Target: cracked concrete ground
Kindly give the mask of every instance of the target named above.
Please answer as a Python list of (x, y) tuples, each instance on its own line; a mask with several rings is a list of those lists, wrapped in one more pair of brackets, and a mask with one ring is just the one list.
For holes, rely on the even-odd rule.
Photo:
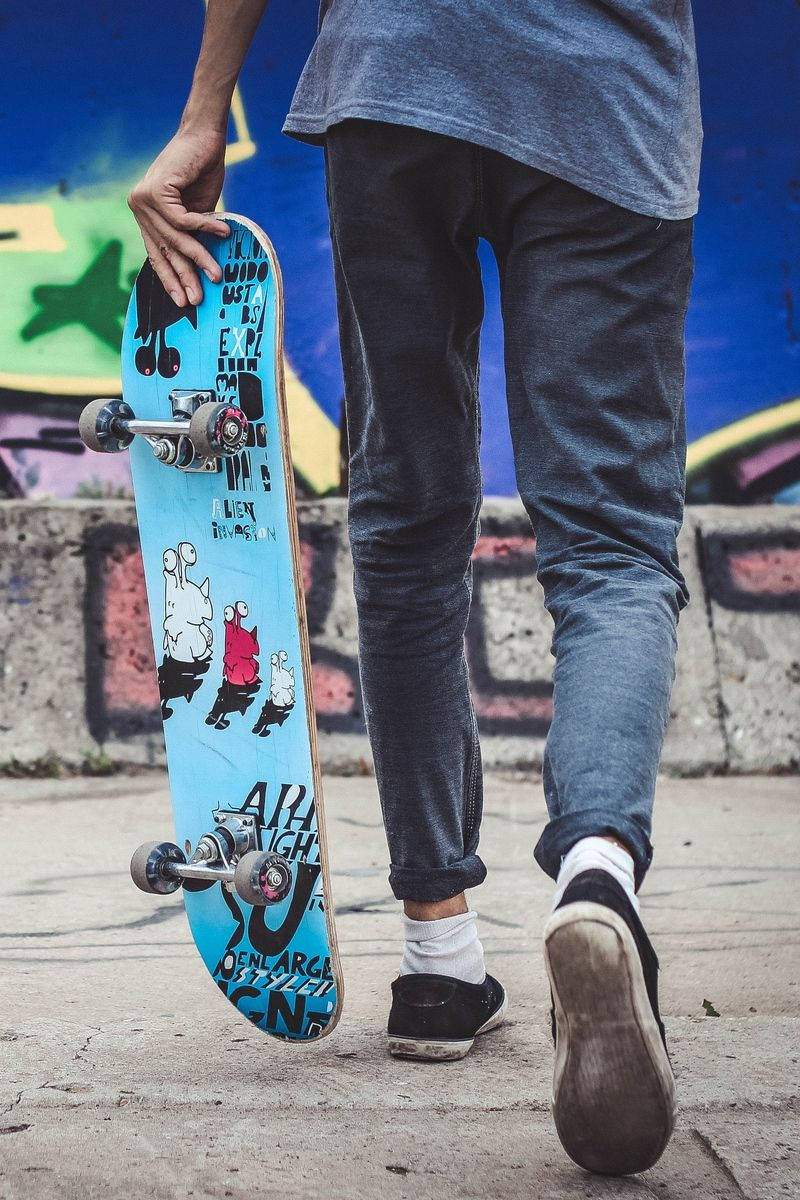
[[(315, 1047), (291, 1047), (266, 1039), (224, 1003), (193, 950), (179, 898), (152, 899), (135, 891), (126, 871), (130, 852), (141, 840), (170, 834), (171, 820), (163, 775), (104, 780), (0, 781), (0, 834), (4, 851), (0, 893), (0, 1200), (52, 1197), (266, 1197), (419, 1200), (652, 1196), (785, 1200), (800, 1194), (800, 978), (798, 812), (800, 792), (797, 778), (725, 778), (660, 782), (656, 816), (656, 860), (644, 888), (642, 911), (662, 961), (662, 993), (681, 1106), (677, 1134), (660, 1164), (635, 1180), (605, 1180), (582, 1173), (562, 1153), (548, 1114), (552, 1054), (547, 1027), (548, 998), (539, 945), (551, 884), (531, 863), (531, 848), (546, 813), (539, 781), (488, 776), (482, 851), (491, 871), (487, 883), (473, 894), (490, 969), (508, 985), (511, 1020), (461, 1063), (427, 1065), (388, 1060), (383, 1039), (389, 981), (398, 966), (398, 909), (388, 890), (386, 856), (373, 780), (330, 778), (326, 784), (339, 927), (347, 985), (345, 1012), (337, 1032)], [(722, 1014), (705, 1016), (704, 998)]]

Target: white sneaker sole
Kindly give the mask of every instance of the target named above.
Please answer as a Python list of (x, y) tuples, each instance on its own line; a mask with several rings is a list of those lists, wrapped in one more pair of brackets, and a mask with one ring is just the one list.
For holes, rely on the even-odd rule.
[(508, 1008), (508, 999), (506, 994), (499, 1009), (476, 1031), (475, 1037), (459, 1040), (418, 1039), (388, 1035), (388, 1051), (392, 1056), (433, 1061), (454, 1061), (464, 1058), (474, 1044), (475, 1038), (498, 1027), (504, 1021)]
[(674, 1127), (675, 1101), (673, 1074), (648, 997), (637, 947), (625, 920), (604, 905), (583, 901), (566, 905), (551, 916), (544, 930), (545, 960), (555, 1006), (557, 1038), (552, 1111), (561, 1143), (569, 1156), (587, 1171), (610, 1175), (634, 1174), (652, 1167), (666, 1148)]

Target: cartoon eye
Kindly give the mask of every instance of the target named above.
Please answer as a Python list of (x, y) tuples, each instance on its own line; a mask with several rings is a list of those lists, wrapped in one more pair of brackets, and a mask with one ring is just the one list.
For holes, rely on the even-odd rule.
[(197, 555), (195, 547), (190, 542), (181, 542), (178, 547), (178, 552), (183, 560), (187, 565), (191, 565), (195, 563), (197, 559)]
[(236, 610), (240, 617), (244, 618), (247, 617), (249, 610), (246, 602), (240, 600), (236, 604)]
[(232, 606), (229, 605), (224, 608), (224, 620), (227, 622), (231, 622), (234, 617), (234, 610)]
[(273, 653), (270, 660), (272, 666), (277, 667), (279, 662), (278, 653)]
[(169, 573), (174, 573), (177, 568), (178, 560), (176, 552), (170, 548), (165, 551), (163, 555), (163, 560), (164, 570)]

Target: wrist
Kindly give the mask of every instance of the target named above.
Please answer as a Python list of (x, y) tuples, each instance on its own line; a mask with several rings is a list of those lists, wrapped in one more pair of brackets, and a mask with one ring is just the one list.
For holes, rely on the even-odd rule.
[(228, 94), (226, 90), (220, 88), (210, 95), (190, 94), (179, 123), (179, 130), (183, 132), (201, 132), (205, 134), (213, 133), (226, 137), (232, 91)]

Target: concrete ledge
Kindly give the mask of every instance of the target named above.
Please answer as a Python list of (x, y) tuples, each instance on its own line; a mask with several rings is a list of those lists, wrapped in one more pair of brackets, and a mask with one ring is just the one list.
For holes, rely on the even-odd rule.
[[(156, 765), (164, 762), (154, 665), (133, 505), (127, 502), (6, 502), (0, 502), (0, 760), (30, 761), (52, 753), (70, 762), (102, 752), (119, 762)], [(800, 754), (800, 510), (787, 506), (747, 509), (699, 508), (689, 511), (681, 537), (682, 563), (694, 598), (680, 625), (678, 669), (664, 759), (665, 770), (683, 775), (712, 771), (795, 770)], [(550, 624), (535, 577), (535, 547), (527, 517), (517, 500), (487, 500), (474, 559), (474, 594), (467, 648), (487, 767), (538, 767), (552, 710)], [(356, 624), (344, 500), (301, 503), (300, 518), (321, 750), (326, 770), (361, 774), (372, 769), (358, 684)]]
[(718, 507), (697, 510), (698, 547), (706, 591), (709, 624), (713, 631), (719, 707), (727, 762), (732, 771), (800, 770), (800, 506), (777, 508), (730, 509)]

